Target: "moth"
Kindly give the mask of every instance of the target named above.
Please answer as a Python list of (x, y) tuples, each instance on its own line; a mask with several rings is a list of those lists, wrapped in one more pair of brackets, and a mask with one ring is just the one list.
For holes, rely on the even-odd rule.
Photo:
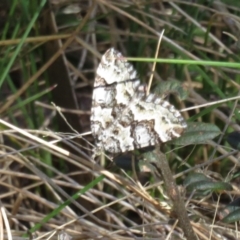
[(133, 65), (126, 60), (121, 53), (112, 47), (105, 52), (97, 69), (92, 98), (91, 119), (91, 127), (92, 133), (95, 139), (97, 148), (115, 154), (151, 146), (169, 141), (182, 135), (187, 126), (186, 122), (178, 110), (167, 101), (152, 93), (147, 95), (145, 86), (141, 84)]

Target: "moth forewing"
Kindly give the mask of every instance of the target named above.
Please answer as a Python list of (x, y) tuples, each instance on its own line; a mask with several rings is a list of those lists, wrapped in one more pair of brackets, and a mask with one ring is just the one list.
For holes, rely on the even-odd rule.
[(96, 141), (97, 147), (112, 153), (117, 153), (129, 151), (169, 141), (175, 138), (180, 137), (187, 125), (184, 119), (178, 110), (168, 102), (153, 94), (146, 95), (146, 85), (140, 85), (140, 81), (137, 76), (137, 73), (131, 64), (123, 57), (121, 53), (113, 48), (109, 48), (103, 56), (97, 70), (93, 93), (91, 123), (91, 128)]

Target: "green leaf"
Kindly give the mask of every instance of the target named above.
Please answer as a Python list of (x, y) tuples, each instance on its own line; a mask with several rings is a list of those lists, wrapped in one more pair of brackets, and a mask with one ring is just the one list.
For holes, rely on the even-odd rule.
[(228, 223), (232, 223), (240, 220), (240, 209), (235, 210), (237, 211), (232, 212), (222, 219), (223, 222)]
[(220, 210), (219, 215), (221, 219), (225, 219), (226, 217), (226, 221), (229, 221), (228, 216), (229, 218), (229, 214), (233, 213), (233, 218), (232, 218), (231, 214), (230, 217), (230, 221), (232, 221), (234, 217), (235, 218), (236, 218), (235, 216), (235, 212), (239, 210), (240, 210), (240, 198), (237, 198), (230, 203), (224, 208)]
[(231, 185), (231, 184), (224, 182), (212, 182), (209, 178), (208, 180), (204, 180), (192, 183), (187, 186), (187, 190), (190, 191), (197, 190), (204, 191), (208, 190), (216, 192), (223, 191), (231, 191), (233, 189)]
[(205, 181), (203, 180), (208, 181), (206, 180), (210, 181), (211, 180), (204, 175), (205, 174), (199, 173), (191, 173), (191, 175), (190, 173), (184, 181), (183, 184), (185, 187), (190, 186), (188, 185), (201, 181)]
[(161, 96), (166, 96), (171, 93), (176, 95), (182, 100), (186, 99), (188, 94), (187, 91), (184, 90), (182, 86), (182, 83), (176, 80), (171, 79), (171, 80), (166, 81), (162, 81), (159, 83), (157, 85), (154, 90), (154, 94), (155, 93)]
[(196, 123), (188, 123), (188, 126), (186, 130), (181, 137), (170, 142), (176, 145), (181, 145), (198, 144), (207, 143), (205, 142), (214, 138), (220, 134), (221, 132), (217, 126), (213, 124), (204, 123), (198, 122), (194, 122)]

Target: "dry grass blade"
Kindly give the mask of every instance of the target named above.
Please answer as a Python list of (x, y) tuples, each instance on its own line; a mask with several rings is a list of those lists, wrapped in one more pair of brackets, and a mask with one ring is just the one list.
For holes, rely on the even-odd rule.
[[(0, 239), (30, 239), (93, 239), (193, 239), (194, 234), (200, 239), (239, 239), (239, 151), (240, 147), (239, 106), (239, 35), (240, 4), (236, 1), (138, 1), (124, 0), (116, 1), (106, 0), (84, 1), (67, 0), (31, 1), (0, 1), (0, 56), (0, 115), (0, 197), (1, 203), (0, 226)], [(94, 140), (90, 132), (90, 120), (93, 84), (100, 57), (110, 46), (117, 49), (127, 57), (137, 57), (139, 61), (132, 62), (138, 73), (142, 83), (146, 84), (152, 74), (150, 92), (160, 93), (159, 86), (165, 87), (163, 95), (182, 113), (189, 126), (196, 126), (196, 131), (186, 130), (185, 141), (192, 138), (205, 139), (206, 132), (221, 130), (219, 136), (191, 146), (192, 141), (184, 145), (176, 145), (172, 142), (159, 146), (165, 155), (171, 170), (168, 174), (176, 183), (182, 199), (173, 199), (170, 191), (175, 189), (162, 179), (158, 164), (158, 179), (152, 178), (151, 168), (142, 163), (142, 150), (112, 157), (107, 153), (100, 158), (92, 159), (92, 154), (95, 150)], [(189, 219), (185, 225), (173, 212), (177, 201), (184, 200), (184, 219)], [(159, 57), (166, 62), (156, 64), (153, 76), (152, 68), (160, 34), (164, 28), (161, 44)], [(190, 186), (196, 186), (192, 191), (185, 183), (188, 179)], [(198, 126), (207, 126), (199, 131)], [(206, 177), (199, 180), (199, 176)], [(206, 186), (205, 191), (200, 188)]]

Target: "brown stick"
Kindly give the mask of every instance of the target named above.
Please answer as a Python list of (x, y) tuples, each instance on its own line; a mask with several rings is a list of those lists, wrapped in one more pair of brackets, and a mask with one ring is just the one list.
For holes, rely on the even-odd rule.
[(187, 214), (183, 199), (181, 197), (176, 184), (172, 175), (172, 173), (169, 167), (165, 154), (161, 153), (157, 148), (150, 154), (144, 154), (147, 159), (147, 163), (153, 171), (154, 175), (157, 176), (161, 175), (164, 181), (168, 195), (172, 201), (173, 205), (173, 210), (179, 221), (179, 224), (188, 240), (197, 240), (197, 238), (194, 232)]

